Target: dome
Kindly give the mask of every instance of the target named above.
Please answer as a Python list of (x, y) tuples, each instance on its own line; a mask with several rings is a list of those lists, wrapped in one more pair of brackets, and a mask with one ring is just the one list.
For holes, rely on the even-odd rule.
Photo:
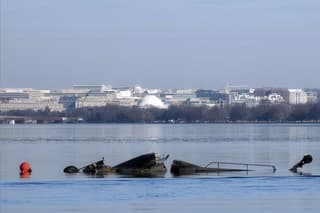
[(143, 88), (139, 85), (136, 85), (134, 88), (134, 92), (137, 93), (143, 93), (144, 92)]
[(144, 97), (140, 100), (139, 107), (147, 108), (151, 107), (160, 108), (164, 108), (166, 107), (162, 101), (157, 97), (153, 95), (148, 95)]

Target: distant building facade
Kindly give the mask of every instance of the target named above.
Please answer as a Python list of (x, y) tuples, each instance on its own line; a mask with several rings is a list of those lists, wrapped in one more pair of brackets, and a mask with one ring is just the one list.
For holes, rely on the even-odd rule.
[(292, 105), (301, 104), (306, 104), (308, 101), (307, 95), (306, 92), (305, 92), (301, 89), (288, 89), (289, 93), (289, 104), (294, 104)]
[(253, 89), (246, 86), (230, 86), (222, 90), (188, 89), (147, 89), (140, 86), (115, 88), (103, 84), (101, 85), (75, 85), (72, 89), (50, 90), (39, 90), (28, 88), (0, 88), (0, 111), (23, 110), (43, 110), (48, 109), (61, 112), (65, 110), (86, 107), (102, 107), (108, 105), (115, 105), (132, 107), (135, 106), (146, 108), (149, 106), (160, 108), (165, 108), (171, 105), (179, 105), (186, 104), (196, 106), (207, 106), (209, 107), (218, 106), (222, 107), (227, 105), (240, 104), (249, 107), (254, 107), (263, 104), (295, 104), (319, 103), (320, 89), (309, 89), (305, 90), (301, 89), (265, 88), (259, 88)]
[(49, 109), (53, 111), (64, 111), (64, 106), (58, 102), (58, 98), (49, 96), (50, 90), (36, 90), (29, 88), (23, 89), (0, 89), (0, 111), (24, 110), (34, 110), (36, 111)]
[(231, 95), (226, 93), (218, 92), (220, 91), (208, 90), (197, 90), (196, 93), (196, 97), (199, 98), (208, 98), (212, 103), (213, 104), (222, 106), (227, 105), (231, 103)]
[(170, 89), (165, 91), (164, 90), (161, 94), (160, 92), (160, 98), (164, 100), (166, 103), (176, 105), (183, 104), (186, 100), (196, 98), (196, 94), (194, 89)]

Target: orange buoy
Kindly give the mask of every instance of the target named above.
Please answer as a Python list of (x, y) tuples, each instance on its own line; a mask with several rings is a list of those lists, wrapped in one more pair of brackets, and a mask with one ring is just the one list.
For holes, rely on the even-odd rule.
[(22, 176), (26, 176), (27, 174), (31, 175), (29, 174), (33, 171), (32, 170), (29, 163), (27, 162), (22, 162), (20, 165), (20, 175)]

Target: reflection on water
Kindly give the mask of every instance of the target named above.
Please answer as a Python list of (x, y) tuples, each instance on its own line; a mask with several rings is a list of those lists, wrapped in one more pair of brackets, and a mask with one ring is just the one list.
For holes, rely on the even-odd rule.
[[(317, 201), (320, 191), (319, 178), (295, 177), (287, 170), (307, 152), (313, 155), (313, 164), (304, 166), (303, 171), (320, 175), (320, 125), (268, 124), (240, 124), (152, 125), (132, 124), (118, 125), (97, 125), (93, 124), (59, 125), (0, 125), (0, 178), (1, 208), (7, 212), (16, 212), (22, 208), (32, 212), (41, 209), (47, 212), (65, 211), (63, 212), (98, 210), (117, 209), (121, 212), (161, 212), (165, 211), (184, 212), (210, 212), (214, 209), (218, 212), (240, 212), (254, 212), (281, 212), (285, 211), (300, 212), (304, 209), (315, 213), (320, 207)], [(218, 174), (173, 178), (168, 171), (165, 179), (124, 179), (113, 176), (101, 179), (93, 179), (83, 175), (66, 175), (61, 171), (68, 165), (82, 166), (105, 157), (105, 163), (112, 166), (146, 152), (156, 152), (160, 154), (171, 154), (166, 164), (169, 169), (173, 159), (184, 160), (204, 166), (211, 161), (217, 161), (274, 164), (278, 167), (275, 174), (265, 168), (253, 172)], [(23, 161), (29, 161), (33, 170), (31, 177), (25, 180), (20, 180), (18, 166)]]
[(247, 142), (251, 141), (258, 142), (265, 141), (290, 142), (320, 141), (320, 135), (316, 133), (318, 132), (320, 126), (316, 124), (314, 125), (282, 124), (261, 124), (257, 125), (251, 124), (215, 124), (203, 125), (199, 124), (195, 125), (129, 125), (96, 125), (92, 124), (74, 125), (69, 124), (63, 125), (17, 125), (13, 126), (5, 125), (0, 125), (0, 140), (2, 144), (8, 142), (64, 142), (103, 142), (107, 143), (118, 142), (126, 143), (135, 142), (216, 142)]

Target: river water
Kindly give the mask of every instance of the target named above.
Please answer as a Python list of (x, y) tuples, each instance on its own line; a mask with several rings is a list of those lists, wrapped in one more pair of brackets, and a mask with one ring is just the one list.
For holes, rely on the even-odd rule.
[[(108, 124), (52, 124), (48, 125), (0, 125), (0, 212), (86, 212), (101, 211), (124, 212), (288, 212), (319, 212), (320, 206), (320, 174), (320, 125), (316, 124), (184, 124), (180, 125)], [(249, 172), (210, 174), (174, 177), (168, 171), (164, 178), (122, 178), (115, 176), (108, 176), (97, 178), (80, 174), (70, 175), (63, 174), (63, 168), (69, 165), (80, 167), (104, 157), (105, 163), (112, 166), (139, 155), (151, 152), (171, 155), (166, 164), (169, 171), (172, 160), (178, 159), (202, 165), (212, 161), (272, 164), (278, 168), (274, 174), (270, 168), (252, 168), (256, 171)], [(288, 168), (301, 159), (305, 152), (313, 155), (313, 163), (303, 166), (302, 172), (312, 174), (313, 176), (299, 176), (289, 173)], [(32, 175), (24, 180), (19, 177), (19, 164), (24, 161), (29, 161), (33, 170)]]

